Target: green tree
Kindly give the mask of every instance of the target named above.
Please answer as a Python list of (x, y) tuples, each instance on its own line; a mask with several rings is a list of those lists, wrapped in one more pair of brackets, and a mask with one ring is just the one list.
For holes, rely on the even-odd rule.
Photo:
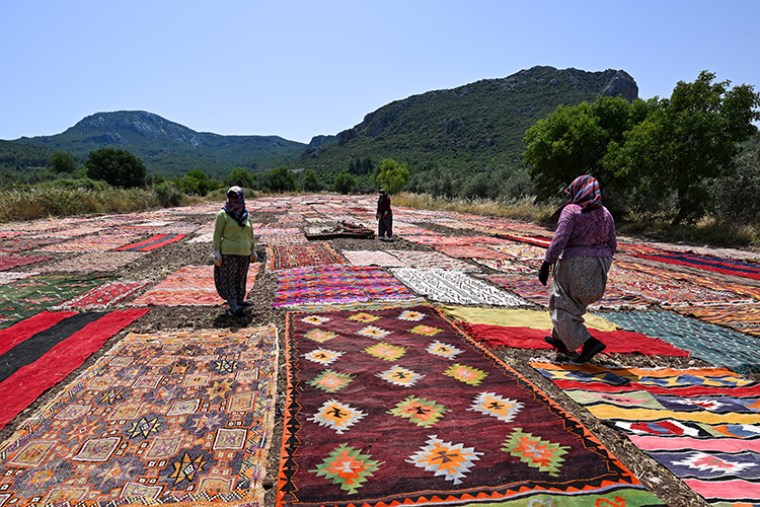
[(77, 168), (77, 163), (75, 157), (71, 154), (67, 152), (63, 152), (59, 151), (52, 154), (49, 159), (49, 163), (55, 173), (62, 174), (73, 174)]
[(203, 171), (198, 169), (188, 171), (185, 175), (175, 180), (178, 187), (183, 193), (194, 195), (205, 195), (209, 192), (217, 189), (220, 187), (220, 183)]
[(225, 179), (226, 183), (230, 186), (236, 185), (245, 188), (253, 188), (255, 184), (254, 177), (250, 171), (241, 167), (237, 167), (232, 169)]
[(384, 158), (379, 165), (379, 173), (377, 177), (377, 184), (390, 193), (395, 193), (401, 190), (408, 182), (410, 174), (406, 164), (401, 164), (390, 158)]
[(334, 190), (339, 193), (346, 194), (350, 193), (355, 187), (357, 183), (354, 176), (347, 172), (342, 172), (335, 177), (334, 182)]
[(279, 167), (267, 173), (266, 182), (267, 188), (274, 192), (292, 192), (296, 190), (296, 180), (292, 173), (285, 167)]
[(704, 70), (694, 83), (678, 82), (670, 99), (659, 100), (657, 109), (626, 133), (625, 143), (610, 152), (608, 159), (616, 171), (633, 179), (652, 201), (669, 202), (668, 198), (672, 196), (674, 203), (673, 222), (693, 221), (702, 217), (709, 207), (709, 185), (716, 178), (732, 174), (734, 170), (734, 159), (738, 151), (738, 144), (748, 139), (757, 129), (752, 123), (760, 118), (760, 96), (750, 85), (742, 85), (729, 89), (730, 81), (714, 82), (715, 74)]
[(88, 177), (98, 180), (102, 180), (114, 186), (126, 188), (144, 186), (147, 171), (142, 161), (128, 151), (111, 148), (104, 148), (89, 153), (88, 159), (85, 163)]
[(304, 170), (302, 177), (302, 186), (303, 191), (308, 192), (315, 192), (320, 190), (321, 186), (319, 180), (315, 171), (311, 169)]

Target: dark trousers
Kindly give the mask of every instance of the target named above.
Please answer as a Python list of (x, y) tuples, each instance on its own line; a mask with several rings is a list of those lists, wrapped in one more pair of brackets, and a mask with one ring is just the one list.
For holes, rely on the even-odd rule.
[(378, 234), (381, 239), (387, 234), (387, 238), (392, 238), (392, 224), (393, 218), (392, 213), (389, 212), (385, 217), (379, 220), (379, 227)]
[(222, 267), (214, 266), (214, 277), (216, 289), (219, 295), (226, 301), (244, 301), (246, 294), (246, 284), (250, 261), (250, 256), (226, 255), (222, 255)]

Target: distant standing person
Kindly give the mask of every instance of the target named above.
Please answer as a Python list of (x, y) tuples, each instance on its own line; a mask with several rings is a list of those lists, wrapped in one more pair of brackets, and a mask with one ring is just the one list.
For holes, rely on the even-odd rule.
[(243, 307), (252, 305), (245, 300), (247, 276), (250, 262), (255, 262), (253, 229), (245, 203), (243, 189), (237, 186), (233, 186), (226, 192), (226, 201), (223, 207), (216, 216), (213, 241), (214, 271), (214, 279), (217, 292), (229, 305), (228, 315), (238, 317), (243, 315)]
[(378, 233), (380, 241), (393, 241), (392, 236), (392, 228), (393, 216), (391, 208), (391, 199), (389, 195), (385, 190), (381, 189), (378, 196), (376, 217), (379, 221), (378, 228)]
[(554, 264), (554, 278), (549, 303), (549, 311), (553, 328), (551, 336), (544, 337), (546, 341), (561, 353), (569, 353), (582, 345), (581, 353), (575, 361), (583, 364), (607, 347), (602, 342), (590, 335), (584, 324), (583, 315), (589, 305), (601, 299), (606, 287), (607, 277), (617, 246), (614, 218), (602, 204), (600, 188), (596, 179), (589, 175), (583, 175), (575, 179), (565, 190), (571, 201), (564, 206), (559, 217), (558, 225), (538, 274), (539, 280), (543, 285), (547, 284), (550, 268)]

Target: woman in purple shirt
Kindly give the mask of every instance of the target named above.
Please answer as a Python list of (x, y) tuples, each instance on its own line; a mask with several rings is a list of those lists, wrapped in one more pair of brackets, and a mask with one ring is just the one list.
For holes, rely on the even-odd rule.
[(572, 200), (561, 211), (556, 231), (540, 268), (538, 277), (543, 286), (547, 283), (550, 267), (554, 264), (554, 278), (549, 303), (550, 316), (553, 327), (551, 335), (544, 339), (559, 352), (568, 353), (584, 346), (575, 362), (584, 363), (607, 347), (588, 333), (582, 317), (588, 306), (602, 298), (606, 286), (607, 276), (617, 245), (614, 218), (601, 203), (601, 194), (597, 180), (588, 174), (575, 179), (565, 190)]

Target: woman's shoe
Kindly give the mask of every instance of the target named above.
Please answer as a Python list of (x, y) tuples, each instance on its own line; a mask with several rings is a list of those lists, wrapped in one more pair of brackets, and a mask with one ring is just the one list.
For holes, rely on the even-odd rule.
[(250, 307), (254, 304), (248, 301), (238, 301), (237, 303), (238, 307)]
[(229, 309), (226, 311), (226, 315), (233, 317), (242, 317), (244, 314), (242, 309), (240, 308), (239, 308), (235, 310)]
[(552, 336), (545, 336), (544, 341), (553, 347), (557, 352), (568, 355), (570, 351), (564, 344), (561, 340)]
[(592, 337), (584, 343), (582, 348), (581, 353), (574, 361), (577, 363), (586, 363), (590, 361), (595, 355), (601, 352), (606, 349), (606, 345), (595, 338)]

